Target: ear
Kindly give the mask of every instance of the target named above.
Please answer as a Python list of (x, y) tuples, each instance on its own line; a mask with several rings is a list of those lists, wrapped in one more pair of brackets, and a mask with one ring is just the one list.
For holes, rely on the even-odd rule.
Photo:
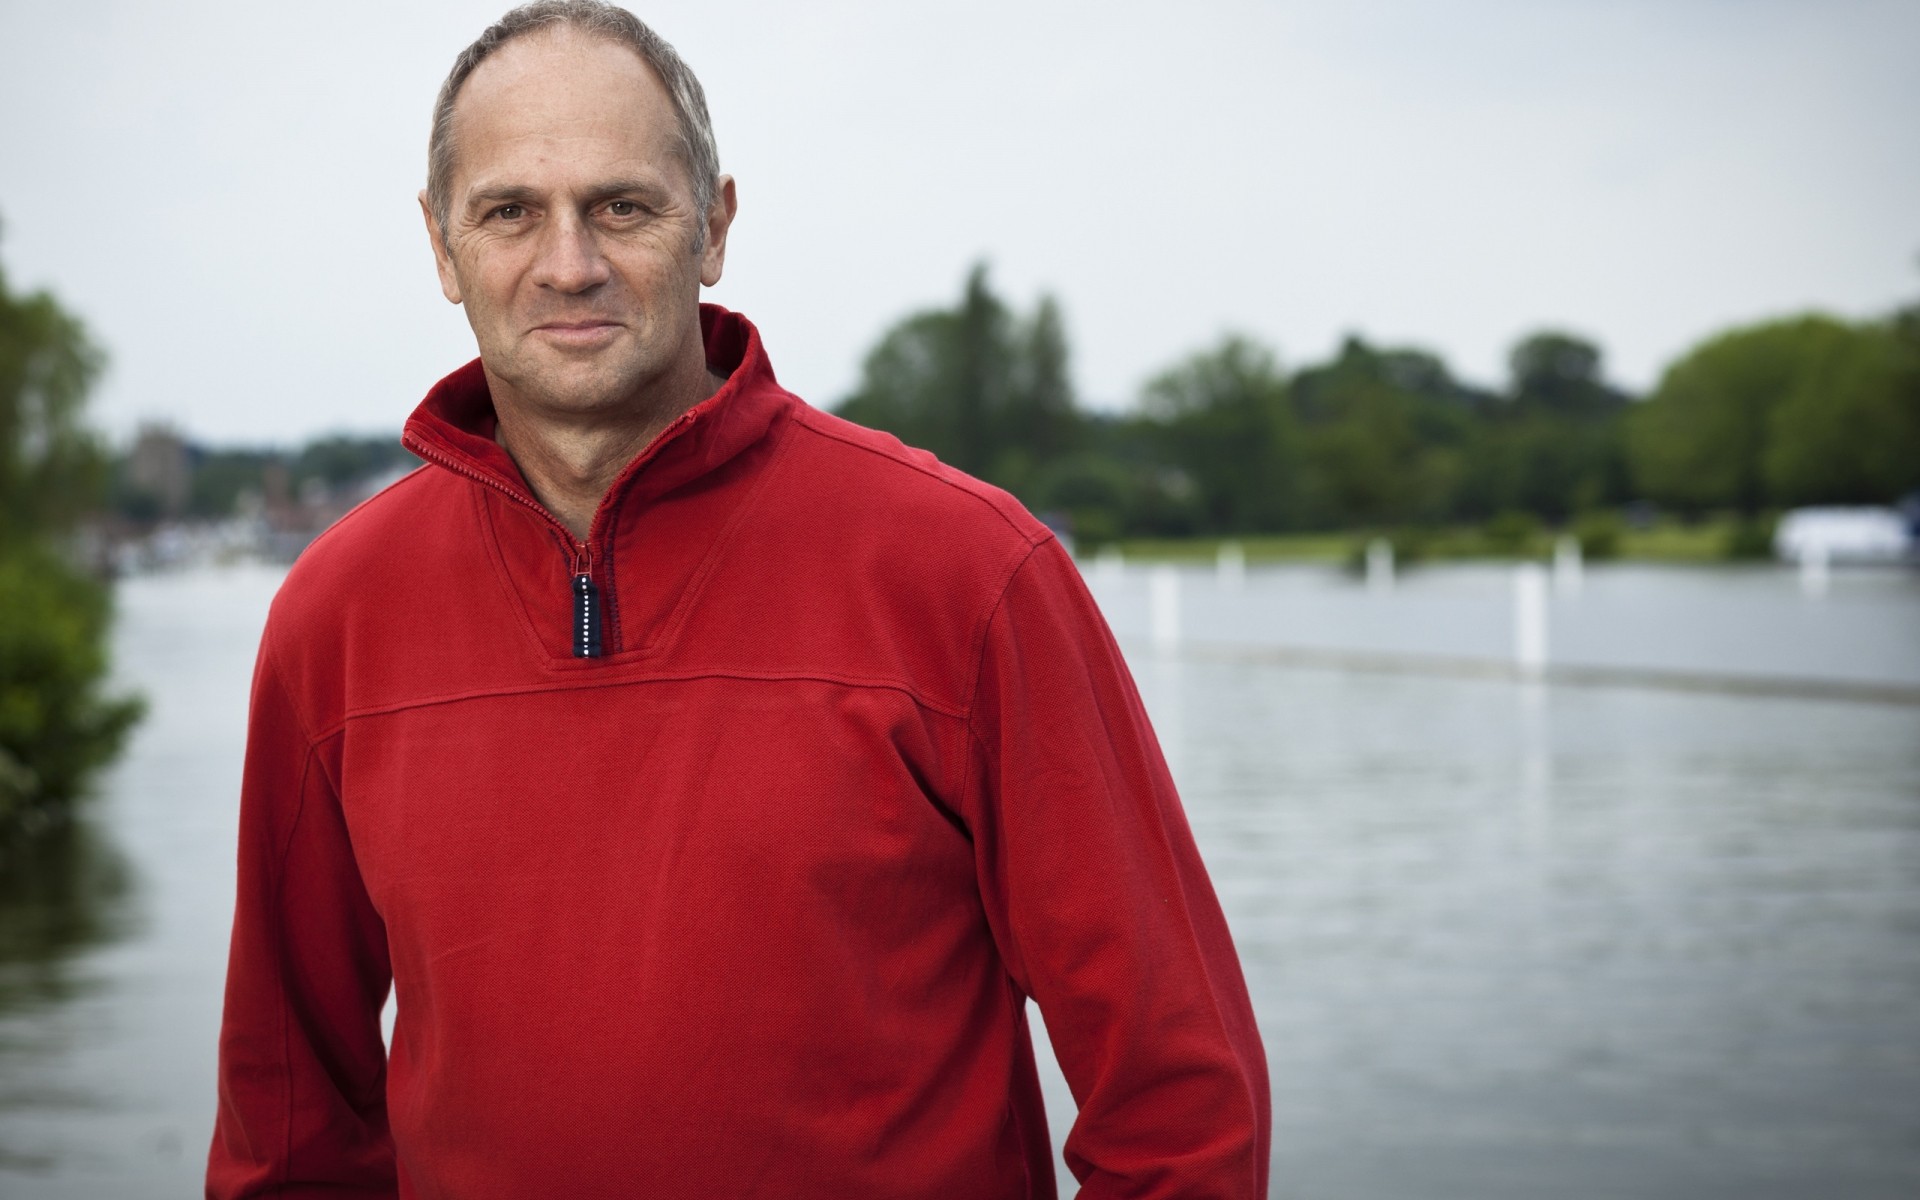
[(737, 198), (735, 182), (731, 175), (721, 175), (718, 181), (719, 186), (714, 201), (707, 214), (707, 228), (701, 268), (701, 282), (710, 288), (719, 282), (723, 272), (727, 233), (737, 211)]
[(418, 199), (430, 241), (443, 294), (449, 302), (459, 305), (462, 301), (462, 295), (443, 233), (435, 216), (426, 191), (422, 190), (419, 194)]

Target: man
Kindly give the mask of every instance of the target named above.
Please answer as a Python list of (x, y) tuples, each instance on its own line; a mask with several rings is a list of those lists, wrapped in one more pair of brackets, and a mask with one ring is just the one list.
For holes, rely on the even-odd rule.
[[(353, 512), (303, 554), (277, 598), (259, 654), (243, 788), (240, 867), (209, 1196), (1030, 1198), (1053, 1195), (1050, 1149), (1023, 1012), (1037, 1000), (1081, 1109), (1066, 1148), (1084, 1196), (1263, 1196), (1268, 1112), (1262, 1052), (1228, 935), (1121, 657), (1059, 544), (1012, 499), (886, 437), (812, 410), (778, 386), (755, 328), (698, 297), (720, 277), (737, 196), (718, 165), (701, 88), (670, 48), (623, 11), (574, 0), (517, 9), (461, 56), (440, 97), (423, 208), (445, 295), (466, 307), (481, 357), (435, 386), (408, 423), (404, 441), (429, 464)], [(389, 1054), (379, 1019), (391, 983), (397, 1015)]]

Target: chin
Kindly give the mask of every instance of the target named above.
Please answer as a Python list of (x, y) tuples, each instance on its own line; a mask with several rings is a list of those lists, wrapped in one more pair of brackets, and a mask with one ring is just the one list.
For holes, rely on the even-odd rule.
[(618, 408), (630, 402), (644, 387), (642, 376), (630, 370), (582, 369), (576, 367), (535, 371), (512, 382), (516, 391), (529, 401), (548, 410), (572, 413), (592, 413)]

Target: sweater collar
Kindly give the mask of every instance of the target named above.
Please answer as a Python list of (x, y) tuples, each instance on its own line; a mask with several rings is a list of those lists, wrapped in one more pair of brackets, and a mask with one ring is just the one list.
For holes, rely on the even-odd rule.
[[(778, 385), (756, 328), (744, 317), (718, 306), (702, 304), (699, 311), (709, 369), (728, 377), (715, 394), (680, 415), (625, 467), (601, 502), (600, 510), (656, 496), (716, 469), (765, 436), (774, 420), (797, 400)], [(495, 440), (496, 418), (481, 362), (478, 357), (437, 382), (407, 421), (401, 442), (430, 463), (476, 479), (539, 507), (515, 462)]]

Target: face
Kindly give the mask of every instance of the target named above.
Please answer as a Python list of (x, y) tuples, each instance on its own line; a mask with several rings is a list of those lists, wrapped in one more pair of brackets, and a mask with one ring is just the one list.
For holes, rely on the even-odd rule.
[(517, 38), (490, 57), (467, 79), (454, 109), (455, 158), (444, 242), (424, 192), (421, 198), (446, 298), (465, 307), (497, 404), (560, 418), (611, 415), (682, 401), (707, 382), (698, 315), (699, 287), (719, 282), (734, 201), (733, 182), (725, 177), (710, 213), (698, 213), (686, 165), (677, 151), (677, 122), (665, 87), (633, 50), (563, 30)]

